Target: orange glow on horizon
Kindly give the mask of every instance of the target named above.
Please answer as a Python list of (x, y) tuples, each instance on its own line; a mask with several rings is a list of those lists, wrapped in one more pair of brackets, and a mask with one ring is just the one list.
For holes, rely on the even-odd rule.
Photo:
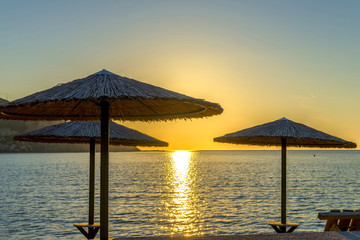
[[(360, 143), (359, 79), (359, 59), (358, 48), (359, 31), (354, 31), (354, 24), (360, 21), (357, 1), (341, 5), (341, 1), (328, 1), (325, 10), (315, 1), (294, 1), (290, 4), (286, 1), (246, 1), (201, 1), (114, 1), (105, 4), (89, 3), (85, 6), (65, 1), (49, 1), (45, 4), (33, 4), (28, 1), (19, 4), (14, 1), (7, 1), (2, 8), (3, 26), (0, 63), (1, 73), (1, 87), (0, 97), (15, 100), (46, 89), (90, 75), (102, 69), (106, 69), (116, 74), (193, 97), (220, 104), (225, 111), (220, 115), (202, 119), (182, 120), (167, 122), (118, 122), (124, 125), (169, 143), (167, 148), (139, 148), (146, 150), (217, 150), (280, 149), (276, 147), (267, 147), (214, 143), (212, 138), (285, 117), (346, 140)], [(341, 7), (336, 19), (331, 13)], [(68, 16), (64, 18), (61, 12), (67, 12)], [(93, 18), (92, 12), (97, 12), (97, 17)], [(31, 15), (35, 12), (37, 17)]]

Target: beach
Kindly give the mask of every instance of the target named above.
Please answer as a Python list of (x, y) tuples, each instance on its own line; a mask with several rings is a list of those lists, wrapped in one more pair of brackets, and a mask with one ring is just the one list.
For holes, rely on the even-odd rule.
[(351, 240), (360, 239), (360, 232), (326, 232), (318, 233), (312, 232), (314, 233), (294, 233), (272, 234), (264, 234), (242, 235), (235, 235), (213, 236), (189, 237), (155, 237), (121, 238), (117, 238), (113, 240), (156, 240), (154, 239), (161, 240), (266, 240), (325, 240)]

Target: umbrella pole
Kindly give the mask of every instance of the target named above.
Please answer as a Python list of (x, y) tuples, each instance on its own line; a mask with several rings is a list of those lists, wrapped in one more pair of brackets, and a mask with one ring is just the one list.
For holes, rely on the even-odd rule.
[(89, 186), (90, 189), (89, 194), (89, 224), (94, 224), (94, 212), (95, 186), (95, 139), (90, 139), (90, 167)]
[(100, 192), (100, 240), (108, 240), (108, 198), (109, 194), (108, 192), (109, 186), (108, 188), (109, 179), (108, 175), (109, 169), (109, 102), (103, 100), (101, 103), (101, 160)]
[[(281, 142), (282, 147), (281, 150), (281, 194), (281, 222), (282, 224), (286, 224), (286, 139), (282, 137)], [(286, 227), (281, 227), (282, 232), (286, 232)]]

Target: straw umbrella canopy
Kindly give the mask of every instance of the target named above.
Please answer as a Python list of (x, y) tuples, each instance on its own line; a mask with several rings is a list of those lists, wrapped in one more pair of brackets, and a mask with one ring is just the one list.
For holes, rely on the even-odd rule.
[(300, 123), (294, 122), (285, 118), (283, 118), (278, 120), (231, 133), (227, 134), (223, 136), (214, 138), (215, 142), (231, 143), (236, 144), (258, 145), (269, 146), (281, 146), (281, 194), (281, 220), (280, 229), (273, 225), (272, 225), (277, 232), (286, 232), (286, 226), (292, 226), (291, 231), (295, 230), (291, 223), (287, 225), (286, 218), (286, 146), (303, 147), (334, 148), (356, 148), (356, 144), (330, 135)]
[(24, 120), (64, 120), (95, 121), (99, 120), (101, 113), (100, 105), (104, 102), (108, 102), (110, 106), (109, 113), (112, 119), (119, 120), (142, 121), (172, 120), (182, 118), (201, 118), (219, 114), (223, 111), (219, 104), (208, 102), (202, 99), (197, 99), (158, 87), (114, 74), (106, 70), (102, 70), (85, 78), (75, 80), (64, 84), (60, 84), (47, 90), (35, 93), (26, 97), (10, 102), (0, 108), (3, 115), (1, 119)]
[[(90, 159), (89, 164), (90, 168), (89, 179), (89, 210), (88, 223), (84, 224), (74, 224), (87, 238), (95, 238), (98, 228), (94, 227), (94, 213), (95, 191), (95, 144), (100, 142), (101, 137), (100, 134), (100, 122), (65, 122), (40, 129), (14, 137), (14, 140), (19, 141), (33, 142), (54, 143), (83, 144), (90, 144)], [(110, 138), (109, 143), (112, 145), (139, 146), (146, 146), (165, 147), (169, 144), (135, 130), (126, 127), (118, 124), (110, 120)], [(90, 226), (87, 233), (83, 228), (83, 226)]]
[(108, 164), (109, 158), (108, 154), (109, 136), (109, 119), (140, 121), (152, 121), (194, 118), (201, 118), (221, 114), (223, 110), (219, 104), (209, 102), (202, 99), (197, 99), (158, 87), (114, 74), (106, 70), (102, 70), (85, 78), (75, 80), (69, 83), (61, 84), (47, 90), (42, 91), (14, 101), (0, 107), (0, 119), (27, 120), (54, 120), (101, 121), (101, 174), (100, 207), (101, 240), (108, 240)]
[[(99, 121), (95, 122), (88, 122), (70, 121), (46, 127), (20, 135), (15, 136), (13, 140), (19, 141), (53, 143), (69, 143), (88, 144), (93, 139), (95, 144), (99, 144), (101, 141), (100, 128), (101, 126)], [(123, 126), (112, 121), (110, 121), (109, 134), (109, 144), (113, 145), (136, 146), (144, 146), (167, 147), (168, 143), (152, 137), (133, 129)]]

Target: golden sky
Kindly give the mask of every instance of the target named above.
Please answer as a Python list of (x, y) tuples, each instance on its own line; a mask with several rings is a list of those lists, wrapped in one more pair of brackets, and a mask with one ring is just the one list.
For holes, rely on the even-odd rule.
[(224, 109), (223, 114), (211, 118), (169, 122), (140, 123), (122, 122), (125, 126), (133, 128), (169, 143), (170, 150), (237, 149), (248, 149), (248, 146), (213, 143), (212, 138), (284, 117), (350, 141), (360, 143), (360, 80), (360, 31), (360, 16), (358, 12), (360, 1), (279, 1), (235, 1), (225, 0), (169, 1), (165, 0), (149, 1), (144, 0), (95, 2), (91, 1), (16, 1), (4, 0), (0, 9), (0, 97), (12, 100), (67, 82), (90, 75), (104, 68), (114, 73), (194, 97), (221, 104)]

